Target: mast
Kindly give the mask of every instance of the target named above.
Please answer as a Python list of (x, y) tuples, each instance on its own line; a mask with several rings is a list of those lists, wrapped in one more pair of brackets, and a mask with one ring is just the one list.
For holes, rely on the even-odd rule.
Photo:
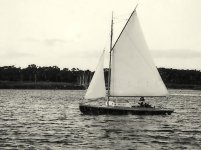
[(111, 96), (110, 95), (110, 91), (111, 77), (111, 58), (112, 60), (111, 55), (113, 48), (117, 42), (121, 35), (123, 31), (130, 19), (132, 15), (135, 11), (138, 5), (139, 4), (137, 4), (134, 10), (127, 21), (119, 36), (114, 45), (112, 45), (113, 33), (113, 11), (112, 13), (111, 28), (110, 44), (110, 54), (109, 63), (109, 67), (108, 82), (108, 94), (107, 105), (109, 105), (109, 99)]
[(113, 11), (112, 14), (111, 27), (110, 43), (110, 53), (109, 64), (109, 68), (108, 81), (108, 96), (107, 105), (109, 105), (110, 90), (110, 86), (111, 74), (111, 59), (112, 45), (113, 31)]

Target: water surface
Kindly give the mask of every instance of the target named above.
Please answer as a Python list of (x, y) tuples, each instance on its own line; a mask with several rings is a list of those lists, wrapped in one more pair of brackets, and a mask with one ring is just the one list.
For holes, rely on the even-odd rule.
[[(147, 100), (150, 103), (158, 107), (166, 107), (175, 109), (175, 114), (164, 116), (138, 116), (134, 115), (122, 116), (108, 116), (110, 115), (94, 116), (82, 115), (78, 108), (78, 104), (83, 101), (82, 98), (85, 92), (86, 91), (54, 90), (0, 90), (0, 149), (56, 149), (60, 150), (65, 149), (201, 149), (201, 91), (183, 90), (170, 90), (170, 96), (166, 99), (161, 99), (159, 98)], [(130, 103), (134, 103), (135, 102), (129, 98)]]

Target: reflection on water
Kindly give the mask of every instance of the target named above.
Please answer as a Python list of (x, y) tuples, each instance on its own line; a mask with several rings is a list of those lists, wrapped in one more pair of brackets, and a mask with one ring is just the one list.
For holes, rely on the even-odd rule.
[(0, 149), (201, 149), (201, 91), (179, 90), (171, 90), (169, 99), (164, 100), (158, 99), (153, 99), (149, 102), (157, 106), (164, 106), (175, 109), (175, 113), (169, 116), (137, 116), (133, 115), (123, 116), (92, 116), (82, 115), (78, 109), (78, 105), (82, 100), (85, 91), (46, 90), (0, 90)]

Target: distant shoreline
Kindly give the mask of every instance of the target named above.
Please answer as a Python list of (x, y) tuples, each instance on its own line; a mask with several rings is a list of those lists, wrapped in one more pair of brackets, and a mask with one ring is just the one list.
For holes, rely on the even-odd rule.
[(196, 90), (201, 90), (201, 85), (197, 85), (187, 84), (168, 84), (165, 86), (169, 89), (183, 89)]
[[(84, 90), (88, 87), (87, 86), (70, 83), (62, 82), (29, 82), (11, 81), (0, 81), (0, 89), (42, 89), (51, 89), (68, 90)], [(197, 90), (201, 90), (201, 85), (183, 84), (166, 84), (167, 88), (170, 89), (184, 89)]]
[(12, 81), (0, 81), (0, 89), (56, 89), (73, 90), (85, 90), (86, 88), (85, 86), (81, 85), (74, 84), (70, 83), (60, 82), (20, 82), (16, 81), (18, 82)]
[[(70, 69), (66, 68), (61, 69), (56, 66), (41, 67), (34, 64), (30, 64), (27, 68), (18, 68), (14, 66), (6, 66), (0, 67), (0, 89), (54, 89), (77, 90), (85, 90), (89, 84), (93, 76), (94, 72), (87, 70), (81, 70), (78, 68), (74, 68)], [(159, 73), (164, 83), (168, 89), (184, 89), (201, 90), (201, 71), (195, 70), (181, 70), (169, 68), (158, 68)], [(106, 87), (107, 87), (109, 76), (109, 69), (105, 67), (104, 72)], [(149, 76), (147, 73), (147, 77)], [(123, 76), (122, 79), (123, 81)]]

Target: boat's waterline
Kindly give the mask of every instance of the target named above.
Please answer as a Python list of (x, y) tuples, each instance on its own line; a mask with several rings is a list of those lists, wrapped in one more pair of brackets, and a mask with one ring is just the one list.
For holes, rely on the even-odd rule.
[(99, 106), (91, 105), (79, 104), (79, 108), (80, 110), (83, 114), (92, 115), (170, 115), (170, 114), (175, 111), (173, 109), (161, 108), (156, 108), (150, 107), (152, 108), (140, 107), (129, 107), (111, 106)]

